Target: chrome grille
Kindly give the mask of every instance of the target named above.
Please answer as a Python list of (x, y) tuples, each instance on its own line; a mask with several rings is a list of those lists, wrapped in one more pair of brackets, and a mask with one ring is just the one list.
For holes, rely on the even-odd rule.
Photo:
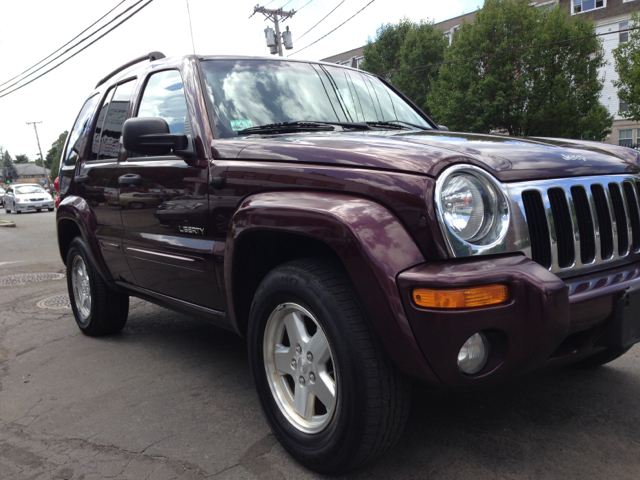
[(638, 260), (640, 251), (640, 178), (628, 174), (539, 181), (506, 185), (514, 215), (513, 244), (535, 261), (560, 276), (567, 276)]

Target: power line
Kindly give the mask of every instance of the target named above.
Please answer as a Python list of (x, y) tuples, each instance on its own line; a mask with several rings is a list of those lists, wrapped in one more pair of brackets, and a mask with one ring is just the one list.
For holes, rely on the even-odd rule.
[(134, 12), (110, 29), (87, 45), (48, 70), (38, 76), (10, 91), (0, 96), (0, 98), (4, 97), (28, 85), (38, 79), (49, 73), (68, 61), (101, 39), (124, 23), (151, 3), (154, 0), (148, 0), (147, 2)]
[(97, 24), (115, 10), (127, 0), (122, 0), (121, 2), (108, 12), (92, 24), (69, 41), (65, 44), (38, 62), (24, 71), (12, 78), (0, 84), (2, 86), (21, 76), (38, 65), (43, 62), (68, 45), (94, 26)]
[(293, 53), (287, 56), (290, 56), (297, 53), (298, 53), (313, 45), (326, 37), (338, 29), (349, 21), (365, 9), (372, 3), (376, 0), (371, 0), (370, 2), (357, 12), (335, 28), (323, 36), (312, 43)]
[(559, 45), (560, 44), (608, 35), (627, 32), (640, 29), (640, 26), (627, 29), (590, 35), (586, 36), (569, 39), (541, 44), (492, 53), (479, 55), (471, 57), (443, 62), (387, 71), (379, 73), (379, 75), (424, 69), (439, 66), (458, 63), (465, 61), (488, 58), (494, 56), (549, 46)]
[(298, 12), (302, 9), (304, 8), (312, 2), (314, 0), (309, 0), (308, 2), (299, 9), (298, 8)]
[[(301, 8), (296, 11), (297, 12), (298, 12), (305, 7), (310, 4), (313, 0), (309, 0), (306, 4), (304, 4)], [(285, 23), (288, 18), (285, 18), (282, 23)]]
[(343, 4), (345, 0), (342, 0), (340, 4), (339, 4), (332, 10), (323, 18), (317, 23), (297, 39), (299, 40), (312, 30), (323, 21), (341, 5)]
[[(96, 34), (100, 31), (108, 26), (120, 17), (144, 1), (145, 0), (138, 0), (137, 2), (126, 9), (104, 25), (64, 51), (60, 54), (23, 77), (19, 80), (1, 90), (0, 89), (0, 94), (23, 81), (49, 65), (64, 55)], [(61, 47), (58, 51), (65, 47)], [(35, 67), (37, 64), (31, 67), (31, 68)], [(75, 54), (70, 57), (71, 59)]]

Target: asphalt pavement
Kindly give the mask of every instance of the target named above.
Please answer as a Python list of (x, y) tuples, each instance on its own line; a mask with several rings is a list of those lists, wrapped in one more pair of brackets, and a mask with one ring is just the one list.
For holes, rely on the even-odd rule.
[[(52, 300), (66, 293), (66, 279), (53, 275), (37, 277), (48, 280), (20, 285), (3, 285), (4, 276), (65, 271), (57, 249), (54, 212), (6, 214), (0, 209), (0, 219), (15, 220), (17, 228), (0, 228), (0, 479), (193, 479), (210, 478), (233, 479), (322, 478), (298, 465), (276, 442), (263, 418), (249, 372), (245, 341), (202, 320), (181, 315), (137, 299), (132, 301), (128, 324), (120, 335), (99, 339), (81, 335), (69, 310)], [(485, 390), (469, 392), (433, 392), (420, 386), (414, 389), (412, 412), (404, 436), (389, 454), (348, 478), (449, 479), (640, 479), (640, 347), (636, 346), (625, 356), (607, 366), (589, 372), (567, 368), (532, 376)]]

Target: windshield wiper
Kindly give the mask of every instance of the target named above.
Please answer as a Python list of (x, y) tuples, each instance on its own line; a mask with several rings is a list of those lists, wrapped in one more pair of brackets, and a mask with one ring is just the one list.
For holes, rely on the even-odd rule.
[(262, 125), (248, 128), (238, 131), (238, 135), (261, 133), (274, 133), (279, 132), (283, 133), (305, 131), (331, 131), (335, 130), (333, 126), (340, 126), (346, 129), (349, 128), (360, 130), (371, 130), (372, 128), (365, 123), (347, 122), (308, 121), (294, 121), (292, 122), (286, 122)]
[(407, 129), (406, 125), (422, 130), (428, 130), (429, 128), (411, 123), (399, 120), (393, 120), (391, 121), (374, 121), (366, 122), (369, 126), (375, 127), (395, 129)]

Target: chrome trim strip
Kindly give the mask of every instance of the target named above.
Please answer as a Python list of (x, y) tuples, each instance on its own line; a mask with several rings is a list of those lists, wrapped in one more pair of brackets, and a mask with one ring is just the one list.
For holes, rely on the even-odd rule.
[(585, 189), (587, 195), (589, 207), (593, 224), (594, 233), (595, 249), (595, 253), (594, 260), (587, 265), (592, 265), (598, 262), (601, 258), (602, 253), (601, 250), (601, 242), (600, 235), (599, 220), (597, 214), (597, 210), (595, 206), (595, 201), (593, 193), (590, 187), (585, 187), (584, 185), (580, 185)]
[(548, 194), (548, 189), (536, 189), (540, 192), (545, 210), (545, 216), (547, 223), (551, 250), (552, 262), (551, 270), (556, 270), (560, 269), (558, 262), (558, 250), (557, 237), (553, 215), (549, 197)]
[[(531, 250), (525, 211), (522, 201), (522, 192), (529, 190), (538, 190), (543, 196), (545, 207), (549, 215), (548, 197), (546, 193), (550, 188), (562, 188), (567, 194), (567, 199), (571, 195), (570, 208), (575, 236), (579, 239), (579, 234), (574, 218), (575, 207), (570, 190), (572, 186), (582, 187), (586, 190), (593, 225), (596, 251), (595, 260), (589, 264), (583, 266), (580, 255), (579, 242), (576, 242), (575, 253), (575, 262), (573, 266), (562, 269), (558, 267), (557, 250), (555, 235), (555, 228), (551, 230), (552, 219), (548, 219), (552, 241), (552, 251), (553, 257), (550, 271), (561, 277), (566, 277), (606, 268), (638, 260), (637, 252), (630, 252), (620, 257), (618, 250), (618, 240), (615, 215), (612, 206), (611, 194), (608, 185), (610, 183), (618, 183), (626, 210), (628, 224), (630, 227), (630, 217), (622, 182), (629, 182), (635, 187), (636, 183), (640, 182), (640, 176), (624, 174), (620, 175), (577, 177), (505, 184), (511, 208), (512, 220), (507, 238), (511, 239), (506, 245), (508, 251), (520, 251), (531, 259)], [(614, 248), (612, 258), (602, 259), (601, 236), (594, 195), (591, 189), (592, 185), (600, 185), (604, 191), (608, 209), (612, 224)], [(640, 195), (634, 187), (634, 192), (640, 213)], [(629, 250), (632, 244), (632, 236), (629, 235)]]
[(126, 251), (134, 251), (147, 254), (160, 256), (174, 259), (178, 260), (191, 262), (195, 262), (195, 259), (179, 256), (167, 254), (149, 250), (137, 248), (126, 246)]
[(574, 262), (573, 266), (577, 266), (578, 267), (583, 266), (582, 262), (581, 251), (581, 241), (579, 232), (579, 228), (577, 222), (577, 212), (575, 206), (575, 204), (571, 190), (571, 188), (563, 189), (564, 193), (565, 191), (566, 200), (568, 203), (569, 210), (572, 228), (572, 233), (574, 252)]
[(611, 220), (614, 245), (613, 251), (613, 255), (612, 259), (618, 259), (624, 256), (624, 253), (619, 251), (618, 226), (610, 188), (610, 184), (616, 182), (610, 182), (606, 184), (601, 184), (604, 190), (608, 209)]
[(627, 237), (628, 239), (627, 254), (633, 253), (633, 247), (632, 249), (633, 241), (633, 235), (631, 222), (630, 211), (624, 187), (624, 184), (630, 182), (624, 181), (619, 183), (619, 187), (622, 199), (624, 211), (625, 212), (627, 227)]
[[(633, 192), (636, 204), (636, 208), (638, 212), (638, 213), (640, 217), (640, 201), (636, 182), (629, 182), (630, 185)], [(633, 253), (637, 253), (640, 252), (640, 238), (636, 239), (635, 237), (633, 240), (638, 246), (633, 252)]]

